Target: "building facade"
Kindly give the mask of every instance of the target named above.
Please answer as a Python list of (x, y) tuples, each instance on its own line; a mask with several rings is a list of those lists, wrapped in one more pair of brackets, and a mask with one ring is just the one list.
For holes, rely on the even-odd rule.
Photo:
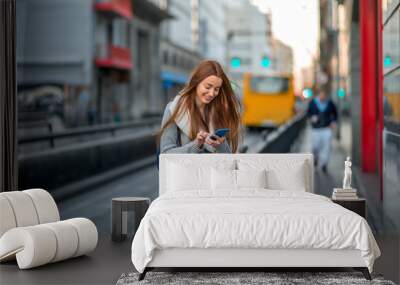
[[(101, 123), (119, 122), (153, 114), (159, 114), (162, 108), (160, 68), (159, 61), (160, 23), (170, 17), (168, 13), (155, 3), (145, 0), (92, 0), (88, 1), (70, 0), (53, 1), (49, 0), (20, 0), (17, 4), (18, 77), (20, 112), (26, 114), (28, 120), (36, 113), (44, 113), (44, 119), (56, 116), (61, 123), (59, 128), (66, 128)], [(58, 88), (57, 92), (51, 91)]]
[(271, 41), (272, 43), (272, 53), (271, 66), (274, 71), (279, 74), (289, 75), (293, 74), (293, 51), (291, 47), (285, 44), (281, 41), (275, 38)]
[(164, 39), (188, 50), (196, 50), (192, 40), (192, 6), (191, 1), (168, 0), (166, 7), (167, 11), (172, 15), (173, 19), (164, 22), (161, 27), (162, 39)]
[[(94, 102), (90, 102), (88, 112), (93, 118), (89, 116), (89, 120), (95, 120), (99, 123), (125, 121), (130, 119), (132, 114), (130, 108), (132, 102), (129, 87), (129, 77), (133, 68), (129, 30), (129, 24), (133, 17), (132, 12), (131, 1), (97, 1), (93, 3), (94, 7), (93, 23), (94, 33), (93, 39), (95, 44), (94, 49), (94, 58), (93, 75), (91, 84), (93, 86), (91, 94)], [(82, 109), (81, 113), (84, 114), (82, 100), (71, 109)], [(87, 86), (81, 92), (86, 96), (90, 96), (89, 89)], [(78, 124), (82, 124), (83, 120), (83, 114), (78, 119)]]
[(192, 32), (193, 16), (192, 1), (170, 0), (166, 2), (166, 10), (172, 15), (172, 19), (163, 23), (161, 27), (160, 56), (162, 88), (162, 101), (164, 106), (175, 96), (182, 90), (189, 79), (190, 73), (202, 58), (193, 40)]
[(248, 2), (244, 1), (240, 5), (227, 8), (226, 22), (225, 23), (228, 36), (227, 41), (227, 51), (226, 56), (227, 60), (228, 71), (231, 77), (241, 86), (241, 82), (244, 72), (265, 73), (271, 71), (271, 67), (273, 55), (271, 26), (270, 15), (261, 13), (257, 8)]
[(382, 118), (380, 131), (382, 140), (381, 145), (382, 152), (381, 157), (383, 197), (384, 206), (386, 212), (394, 223), (398, 230), (400, 229), (400, 222), (398, 218), (400, 215), (399, 207), (397, 202), (400, 201), (400, 189), (399, 185), (400, 181), (400, 87), (400, 1), (388, 0), (382, 0), (381, 7), (378, 7), (378, 11), (382, 11), (382, 16), (380, 21), (382, 26), (381, 34), (382, 45), (380, 45), (380, 68), (383, 78), (383, 82), (380, 82), (381, 94), (378, 103), (382, 111)]
[(153, 116), (161, 116), (164, 105), (163, 106), (162, 88), (160, 59), (161, 26), (162, 22), (171, 20), (172, 16), (168, 12), (164, 1), (132, 0), (134, 17), (130, 24), (130, 30), (133, 61), (135, 65), (130, 80), (130, 92), (133, 97), (132, 108), (132, 113), (134, 117)]
[(200, 54), (190, 49), (187, 49), (172, 42), (164, 38), (161, 42), (160, 50), (161, 54), (160, 58), (161, 60), (162, 99), (164, 106), (170, 101), (182, 90), (189, 80), (189, 77), (191, 72), (202, 58)]
[[(197, 46), (195, 46), (201, 55), (205, 58), (217, 60), (219, 62), (224, 65), (226, 58), (226, 48), (227, 32), (225, 24), (226, 8), (230, 1), (223, 0), (219, 1), (205, 0), (192, 0), (192, 6), (194, 18), (192, 23), (194, 32), (198, 30), (198, 36)], [(196, 38), (196, 33), (193, 37)], [(197, 11), (195, 10), (197, 6)]]
[(170, 0), (165, 2), (166, 10), (172, 15), (173, 19), (162, 24), (160, 53), (161, 63), (161, 74), (164, 105), (173, 98), (184, 86), (188, 82), (190, 74), (195, 66), (203, 59), (213, 59), (225, 66), (226, 54), (225, 5), (227, 1), (206, 1), (194, 0), (188, 1)]
[[(96, 98), (85, 94), (81, 97), (81, 90), (90, 88), (89, 93), (96, 93), (96, 86), (92, 83), (94, 76), (94, 37), (95, 13), (93, 13), (93, 2), (76, 0), (68, 1), (58, 1), (44, 0), (36, 1), (22, 0), (17, 2), (17, 75), (19, 110), (19, 117), (25, 121), (59, 118), (62, 123), (59, 127), (78, 125), (79, 113), (90, 104), (96, 102)], [(73, 108), (80, 100), (82, 109)]]

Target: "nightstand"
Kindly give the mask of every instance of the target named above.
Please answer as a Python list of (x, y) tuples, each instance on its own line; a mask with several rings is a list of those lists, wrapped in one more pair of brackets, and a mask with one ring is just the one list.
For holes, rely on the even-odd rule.
[(332, 199), (333, 202), (338, 204), (345, 208), (350, 210), (356, 213), (364, 218), (366, 218), (366, 199), (362, 198), (357, 198), (353, 199), (341, 199), (343, 200), (337, 199)]
[(113, 241), (122, 241), (126, 239), (128, 234), (128, 212), (134, 212), (134, 219), (136, 220), (129, 223), (134, 223), (134, 235), (150, 204), (150, 199), (143, 197), (120, 197), (118, 198), (112, 198), (111, 208), (112, 208), (111, 215), (112, 213), (111, 222), (111, 235)]

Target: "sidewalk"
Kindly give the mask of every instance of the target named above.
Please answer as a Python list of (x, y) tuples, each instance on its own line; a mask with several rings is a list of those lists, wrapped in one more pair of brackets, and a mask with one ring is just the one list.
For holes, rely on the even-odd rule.
[[(342, 183), (344, 168), (344, 162), (346, 159), (347, 154), (345, 152), (338, 141), (335, 138), (332, 143), (332, 148), (331, 153), (330, 160), (328, 164), (328, 170), (326, 174), (319, 168), (315, 169), (314, 176), (314, 190), (316, 194), (325, 195), (323, 196), (331, 197), (333, 188), (337, 187), (341, 187)], [(300, 135), (298, 140), (292, 148), (292, 152), (303, 153), (311, 153), (311, 127), (307, 124), (306, 128)]]

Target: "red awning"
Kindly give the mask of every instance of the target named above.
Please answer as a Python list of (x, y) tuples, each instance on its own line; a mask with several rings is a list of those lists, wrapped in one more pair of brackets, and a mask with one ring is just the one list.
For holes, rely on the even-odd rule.
[(132, 11), (131, 0), (110, 0), (107, 2), (101, 2), (95, 3), (95, 8), (96, 10), (104, 13), (110, 16), (119, 16), (127, 18), (128, 20), (132, 19), (133, 14)]
[(130, 53), (130, 49), (129, 48), (125, 48), (114, 46), (110, 46), (108, 56), (103, 58), (96, 58), (95, 61), (96, 66), (102, 68), (111, 68), (127, 70), (131, 70), (133, 66)]

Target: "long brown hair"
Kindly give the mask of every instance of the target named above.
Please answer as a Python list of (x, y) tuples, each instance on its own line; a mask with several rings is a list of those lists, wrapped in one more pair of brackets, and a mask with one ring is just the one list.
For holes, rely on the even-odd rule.
[[(240, 107), (239, 102), (233, 91), (229, 80), (219, 63), (213, 60), (204, 60), (193, 70), (189, 82), (179, 93), (180, 98), (172, 115), (162, 127), (158, 135), (158, 142), (164, 130), (178, 118), (187, 111), (190, 116), (190, 132), (189, 136), (190, 140), (194, 140), (201, 129), (209, 132), (209, 126), (211, 121), (214, 128), (230, 128), (227, 140), (233, 152), (237, 152), (240, 134)], [(219, 94), (209, 103), (205, 105), (204, 112), (204, 120), (196, 104), (196, 89), (199, 83), (208, 77), (213, 75), (222, 79), (222, 84), (219, 90)]]

